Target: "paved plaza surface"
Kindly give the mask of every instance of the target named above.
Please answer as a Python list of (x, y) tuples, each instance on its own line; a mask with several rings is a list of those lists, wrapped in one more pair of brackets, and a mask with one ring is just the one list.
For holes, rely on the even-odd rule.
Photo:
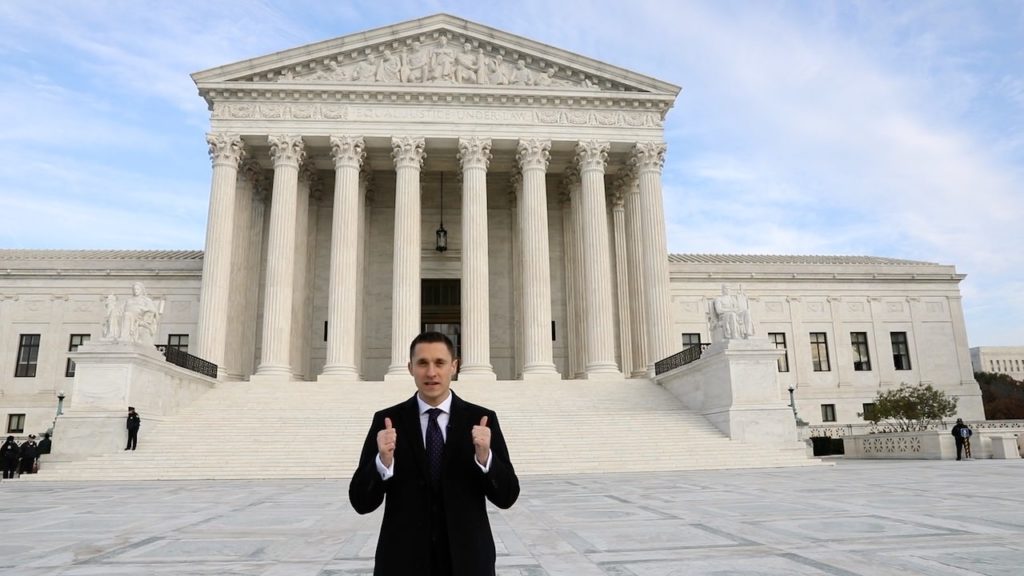
[[(523, 477), (520, 501), (509, 511), (490, 510), (498, 553), (499, 576), (836, 575), (1024, 575), (1024, 463), (1020, 461), (839, 461), (831, 467), (607, 475)], [(347, 480), (259, 481), (170, 481), (98, 484), (18, 481), (0, 482), (0, 575), (256, 575), (333, 576), (370, 574), (380, 513), (358, 517), (347, 503)]]

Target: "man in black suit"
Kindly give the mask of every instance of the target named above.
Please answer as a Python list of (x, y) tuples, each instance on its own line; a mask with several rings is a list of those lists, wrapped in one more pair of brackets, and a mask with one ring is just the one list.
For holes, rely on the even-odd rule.
[(430, 331), (417, 336), (411, 344), (409, 368), (418, 390), (412, 398), (375, 414), (361, 454), (359, 465), (349, 485), (349, 499), (357, 513), (368, 514), (385, 502), (384, 515), (376, 552), (374, 576), (493, 576), (495, 572), (495, 549), (486, 509), (485, 498), (503, 510), (511, 507), (519, 496), (519, 485), (495, 412), (462, 400), (450, 391), (450, 382), (457, 368), (452, 341), (442, 334)]

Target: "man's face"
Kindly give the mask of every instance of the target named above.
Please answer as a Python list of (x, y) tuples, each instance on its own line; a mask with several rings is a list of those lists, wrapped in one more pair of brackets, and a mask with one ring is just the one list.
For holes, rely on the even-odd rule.
[(440, 341), (432, 343), (420, 343), (416, 345), (413, 356), (408, 365), (410, 372), (413, 376), (420, 396), (424, 401), (432, 406), (437, 406), (447, 398), (450, 392), (450, 382), (456, 372), (457, 361), (453, 359), (446, 345)]

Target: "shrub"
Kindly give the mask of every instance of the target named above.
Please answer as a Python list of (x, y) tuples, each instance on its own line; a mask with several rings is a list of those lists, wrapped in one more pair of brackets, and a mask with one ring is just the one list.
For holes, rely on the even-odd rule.
[[(930, 385), (919, 384), (914, 386), (903, 383), (899, 388), (880, 392), (874, 402), (874, 408), (868, 418), (877, 426), (882, 426), (886, 431), (897, 432), (919, 431), (931, 429), (936, 423), (955, 414), (958, 399), (948, 397), (944, 392), (935, 389)], [(859, 417), (865, 417), (862, 412)]]

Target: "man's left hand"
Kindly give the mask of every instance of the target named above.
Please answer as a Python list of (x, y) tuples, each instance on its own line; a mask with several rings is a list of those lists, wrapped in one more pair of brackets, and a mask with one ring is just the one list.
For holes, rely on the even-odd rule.
[(488, 420), (488, 416), (483, 416), (479, 425), (475, 425), (472, 430), (472, 438), (475, 449), (476, 459), (481, 466), (485, 466), (487, 462), (490, 452), (491, 431), (487, 424)]

